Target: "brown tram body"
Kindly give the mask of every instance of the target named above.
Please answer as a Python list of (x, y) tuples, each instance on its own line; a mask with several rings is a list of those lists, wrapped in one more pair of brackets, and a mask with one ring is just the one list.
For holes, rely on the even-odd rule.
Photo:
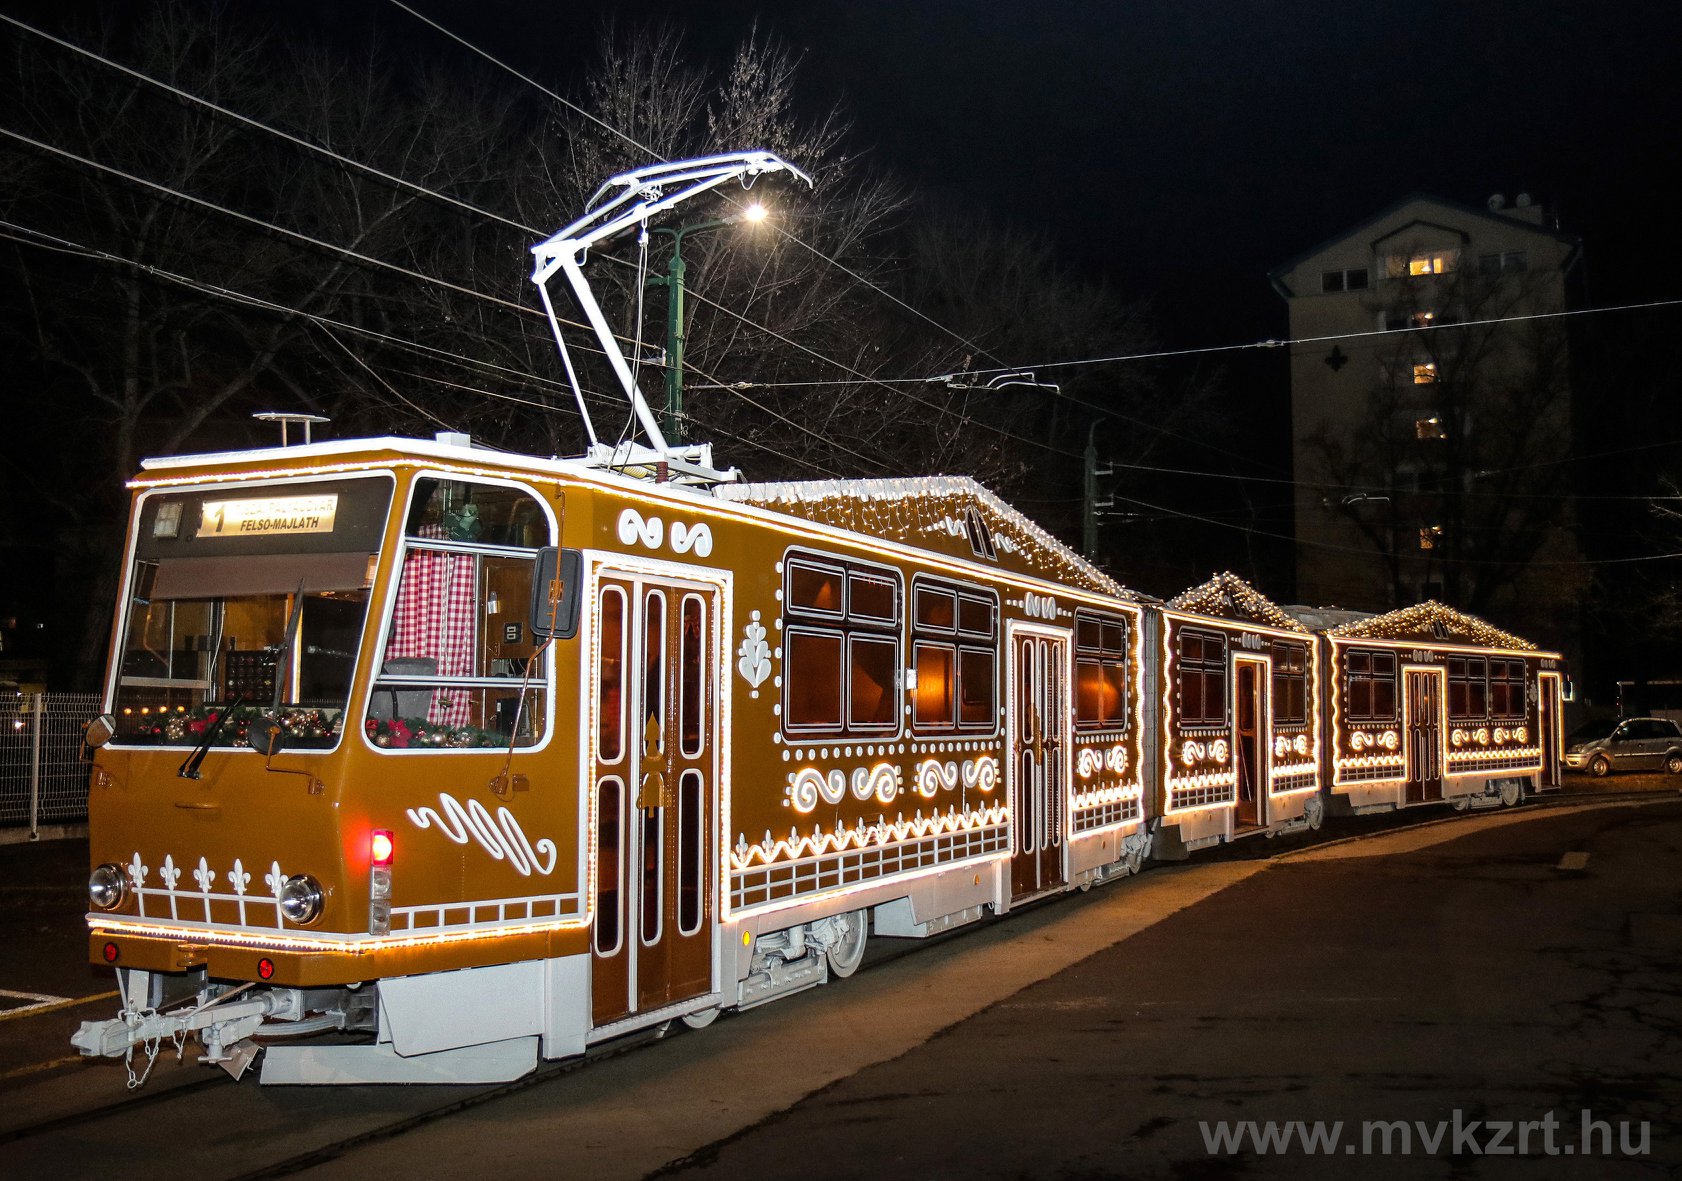
[[(257, 1035), (360, 1030), (361, 1045), (271, 1040), (263, 1072), (270, 1083), (505, 1079), (619, 1033), (682, 1015), (696, 1024), (852, 972), (867, 933), (912, 938), (1140, 868), (1155, 841), (1160, 857), (1247, 834), (1316, 825), (1328, 800), (1369, 809), (1438, 799), (1429, 789), (1338, 774), (1372, 723), (1349, 720), (1349, 654), (1394, 650), (1405, 679), (1486, 676), (1498, 660), (1506, 721), (1521, 675), (1525, 734), (1443, 748), (1443, 798), (1491, 800), (1512, 780), (1557, 784), (1558, 659), (1436, 605), (1315, 633), (1228, 574), (1163, 605), (1141, 601), (969, 480), (944, 478), (691, 488), (641, 481), (572, 461), (527, 459), (455, 444), (386, 439), (154, 461), (136, 483), (127, 573), (107, 693), (118, 733), (96, 756), (90, 802), (93, 862), (123, 878), (118, 904), (88, 915), (93, 960), (116, 965), (136, 1011), (185, 997), (218, 1001), (194, 1025), (215, 1060), (243, 1068)], [(76, 1042), (87, 1052), (126, 1053), (149, 1025), (87, 1024)], [(298, 922), (285, 909), (301, 876), (318, 885), (319, 911)], [(532, 594), (558, 549), (558, 598)], [(265, 726), (283, 732), (271, 755), (250, 748)], [(1428, 648), (1406, 628), (1421, 621), (1439, 634)]]

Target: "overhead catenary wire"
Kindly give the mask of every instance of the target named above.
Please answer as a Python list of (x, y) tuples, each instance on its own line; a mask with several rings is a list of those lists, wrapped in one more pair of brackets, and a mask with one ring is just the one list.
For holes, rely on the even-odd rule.
[[(499, 59), (401, 0), (389, 0), (393, 5), (491, 64), (524, 82), (558, 103), (607, 131), (658, 163), (670, 162), (651, 147)], [(775, 231), (955, 340), (981, 355), (992, 357), (991, 353), (870, 280), (781, 227), (774, 227)]]
[[(0, 15), (5, 22), (138, 80), (155, 86), (180, 99), (197, 104), (249, 127), (275, 135), (297, 146), (322, 155), (343, 165), (415, 193), (440, 200), (465, 211), (494, 220), (534, 236), (541, 235), (539, 230), (353, 159), (218, 104), (37, 29), (19, 20)], [(535, 310), (404, 268), (250, 216), (56, 147), (0, 127), (0, 134), (8, 134), (40, 149), (95, 169), (108, 172), (121, 178), (329, 250), (335, 250), (365, 262), (395, 270), (409, 277), (431, 282), (496, 302), (523, 313), (535, 315)], [(652, 151), (534, 80), (504, 65), (436, 23), (398, 2), (400, 7), (560, 102), (623, 138), (654, 158), (660, 158)], [(858, 370), (806, 346), (696, 292), (691, 295), (696, 301), (707, 305), (818, 359), (854, 375), (867, 384), (870, 379)], [(1080, 458), (1073, 452), (978, 420), (928, 399), (913, 397), (915, 401), (937, 412), (1007, 438), (1071, 458)], [(881, 289), (834, 260), (813, 250), (856, 280), (884, 294)], [(785, 422), (791, 422), (787, 417), (753, 400), (743, 398), (764, 412)], [(640, 317), (639, 332), (635, 338), (616, 333), (616, 338), (632, 345), (639, 354), (635, 341), (640, 339)], [(574, 328), (587, 328), (577, 322), (563, 319), (562, 323)], [(713, 378), (703, 374), (714, 389), (724, 387)], [(779, 232), (808, 249), (814, 249), (783, 231)], [(980, 351), (979, 347), (961, 337), (956, 338)], [(585, 350), (600, 354), (600, 350), (584, 344)], [(1159, 431), (1165, 430), (1157, 424), (1146, 424)], [(607, 254), (617, 262), (628, 262)]]

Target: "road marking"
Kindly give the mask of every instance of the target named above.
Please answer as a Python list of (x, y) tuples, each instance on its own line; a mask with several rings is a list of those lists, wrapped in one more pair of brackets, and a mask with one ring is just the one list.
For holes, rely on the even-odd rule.
[(0, 1074), (0, 1082), (61, 1067), (83, 1061), (83, 1056), (78, 1054), (33, 1064), (8, 1071)]
[(1560, 870), (1571, 871), (1580, 871), (1585, 869), (1589, 859), (1589, 853), (1582, 851), (1567, 851), (1561, 858), (1556, 868)]
[(39, 994), (24, 994), (0, 990), (0, 997), (38, 998), (36, 1002), (25, 1006), (0, 1012), (0, 1022), (26, 1016), (35, 1015), (77, 1006), (84, 1004), (118, 997), (119, 993), (115, 990), (79, 998), (40, 997)]

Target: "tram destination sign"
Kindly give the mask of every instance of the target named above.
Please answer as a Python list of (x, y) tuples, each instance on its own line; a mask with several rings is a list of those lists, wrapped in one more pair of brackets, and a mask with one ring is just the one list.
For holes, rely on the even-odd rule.
[(267, 497), (234, 500), (204, 501), (201, 507), (201, 521), (197, 534), (199, 538), (248, 537), (319, 533), (331, 533), (334, 529), (339, 496), (335, 493), (299, 496)]

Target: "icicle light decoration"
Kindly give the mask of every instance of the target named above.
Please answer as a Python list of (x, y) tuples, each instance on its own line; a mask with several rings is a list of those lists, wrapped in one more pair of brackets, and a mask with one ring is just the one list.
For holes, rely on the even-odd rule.
[(1460, 612), (1436, 601), (1427, 601), (1416, 605), (1330, 629), (1328, 634), (1339, 637), (1396, 641), (1455, 641), (1481, 647), (1521, 651), (1537, 651), (1537, 645), (1498, 628), (1477, 617)]
[(1220, 572), (1203, 584), (1181, 593), (1166, 604), (1171, 609), (1220, 618), (1235, 618), (1281, 630), (1306, 634), (1308, 629), (1239, 577), (1229, 572)]

